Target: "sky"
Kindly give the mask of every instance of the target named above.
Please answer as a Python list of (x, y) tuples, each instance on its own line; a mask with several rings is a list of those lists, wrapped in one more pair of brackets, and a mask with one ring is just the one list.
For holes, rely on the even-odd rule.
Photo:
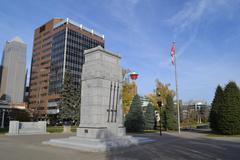
[(31, 62), (34, 29), (40, 26), (54, 17), (65, 18), (69, 18), (85, 26), (105, 35), (105, 49), (120, 54), (122, 58), (121, 62), (123, 67), (131, 69), (139, 74), (139, 78), (137, 79), (138, 91), (139, 95), (145, 95), (152, 92), (155, 86), (155, 80), (158, 79), (162, 82), (171, 84), (170, 88), (175, 89), (174, 67), (171, 63), (170, 50), (173, 41), (176, 41), (177, 69), (178, 73), (179, 95), (183, 101), (196, 100), (205, 100), (210, 103), (213, 98), (215, 90), (218, 84), (225, 86), (229, 81), (234, 80), (239, 86), (240, 82), (240, 19), (240, 0), (131, 0), (33, 0), (1, 0), (0, 5), (0, 56), (2, 56), (2, 51), (6, 41), (11, 39), (16, 36), (20, 36), (27, 45), (27, 68), (30, 68)]

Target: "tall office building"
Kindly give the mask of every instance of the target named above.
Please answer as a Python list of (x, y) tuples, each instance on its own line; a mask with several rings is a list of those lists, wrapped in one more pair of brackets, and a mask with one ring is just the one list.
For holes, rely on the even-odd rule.
[(33, 47), (32, 56), (32, 60), (30, 76), (29, 91), (29, 109), (33, 112), (34, 116), (43, 117), (46, 115), (47, 106), (48, 100), (47, 98), (48, 94), (48, 88), (49, 76), (51, 59), (52, 41), (53, 30), (53, 26), (59, 22), (63, 20), (62, 19), (56, 18), (49, 21), (43, 25), (35, 29), (34, 36)]
[[(59, 99), (59, 94), (62, 88), (65, 72), (68, 71), (71, 73), (75, 87), (80, 87), (81, 81), (82, 66), (84, 62), (84, 56), (83, 54), (84, 50), (92, 48), (100, 45), (104, 48), (104, 36), (92, 30), (87, 28), (80, 24), (68, 19), (58, 19), (58, 22), (53, 24), (51, 27), (51, 38), (48, 42), (52, 44), (48, 48), (48, 62), (47, 64), (48, 68), (43, 68), (43, 74), (38, 74), (41, 76), (37, 79), (46, 74), (47, 78), (44, 83), (46, 83), (46, 88), (44, 91), (44, 95), (39, 94), (42, 96), (37, 99), (41, 99), (45, 102), (39, 107), (44, 107), (39, 109), (38, 110), (42, 109), (42, 114), (56, 114), (58, 111), (57, 107), (57, 103)], [(37, 106), (38, 102), (34, 102), (31, 92), (32, 92), (32, 89), (39, 88), (39, 93), (40, 91), (41, 85), (37, 85), (33, 83), (32, 76), (34, 80), (36, 78), (31, 75), (30, 92), (30, 104)], [(38, 67), (37, 71), (41, 72), (41, 68)], [(38, 52), (39, 49), (37, 49), (33, 52)], [(56, 20), (55, 18), (51, 21)], [(47, 70), (47, 72), (44, 71)], [(38, 90), (35, 91), (38, 92)]]
[(16, 37), (11, 40), (6, 42), (6, 44), (3, 52), (2, 63), (2, 70), (1, 87), (0, 91), (1, 99), (7, 100), (8, 101), (12, 104), (18, 104), (23, 102), (25, 86), (26, 63), (26, 50), (27, 46), (26, 45), (19, 37)]

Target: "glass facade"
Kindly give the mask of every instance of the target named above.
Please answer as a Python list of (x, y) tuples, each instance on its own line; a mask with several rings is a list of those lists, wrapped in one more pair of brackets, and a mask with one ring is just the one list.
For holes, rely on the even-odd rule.
[[(84, 35), (78, 32), (76, 32), (70, 29), (66, 30), (66, 29), (58, 32), (53, 35), (52, 49), (51, 62), (50, 74), (49, 89), (49, 95), (55, 94), (59, 94), (62, 88), (63, 80), (64, 64), (65, 66), (65, 71), (69, 70), (72, 75), (73, 81), (73, 82), (76, 88), (80, 87), (81, 81), (82, 66), (84, 62), (84, 50), (96, 47), (96, 46), (101, 45), (104, 49), (104, 43), (98, 41), (94, 39)], [(66, 48), (66, 52), (65, 63), (64, 60), (64, 52)], [(66, 36), (67, 37), (66, 46), (65, 44)], [(66, 34), (67, 31), (67, 36)]]
[(63, 80), (63, 72), (64, 60), (64, 56), (65, 38), (66, 30), (61, 30), (53, 35), (52, 44), (51, 61), (49, 85), (49, 94), (50, 94), (59, 93), (57, 92), (61, 89), (61, 85)]

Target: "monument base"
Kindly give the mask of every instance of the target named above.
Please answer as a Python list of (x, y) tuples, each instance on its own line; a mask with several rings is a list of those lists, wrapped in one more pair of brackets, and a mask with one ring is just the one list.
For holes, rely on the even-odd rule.
[(52, 139), (48, 141), (44, 141), (43, 144), (45, 144), (60, 147), (69, 148), (83, 151), (94, 152), (104, 152), (110, 150), (114, 148), (122, 147), (126, 147), (132, 145), (136, 145), (140, 143), (148, 142), (152, 142), (154, 140), (147, 139), (149, 138), (127, 136), (123, 133), (125, 133), (125, 128), (119, 128), (120, 134), (119, 132), (118, 136), (113, 136), (106, 127), (95, 127), (97, 128), (89, 127), (79, 127), (77, 130), (77, 136), (66, 138), (56, 139)]
[(77, 128), (77, 136), (82, 138), (99, 139), (108, 139), (112, 137), (121, 137), (126, 136), (126, 131), (125, 127), (120, 126), (122, 127), (115, 125), (110, 125), (107, 127), (91, 127), (81, 126)]
[(52, 139), (48, 141), (43, 142), (43, 144), (51, 145), (54, 146), (67, 148), (79, 150), (83, 151), (94, 152), (104, 152), (112, 149), (113, 148), (121, 147), (125, 147), (138, 144), (138, 139), (135, 138), (131, 136), (118, 137), (114, 138), (102, 139), (84, 138), (78, 137), (79, 136), (75, 136), (73, 137), (58, 139)]

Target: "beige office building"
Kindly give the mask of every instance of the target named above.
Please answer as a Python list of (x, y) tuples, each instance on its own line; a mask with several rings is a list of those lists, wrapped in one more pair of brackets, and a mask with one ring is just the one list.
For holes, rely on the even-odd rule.
[(11, 40), (6, 42), (6, 44), (4, 48), (2, 60), (2, 68), (1, 87), (0, 91), (1, 99), (4, 100), (8, 101), (12, 104), (18, 104), (23, 102), (25, 85), (26, 65), (26, 50), (27, 46), (26, 45), (19, 37), (16, 37)]

